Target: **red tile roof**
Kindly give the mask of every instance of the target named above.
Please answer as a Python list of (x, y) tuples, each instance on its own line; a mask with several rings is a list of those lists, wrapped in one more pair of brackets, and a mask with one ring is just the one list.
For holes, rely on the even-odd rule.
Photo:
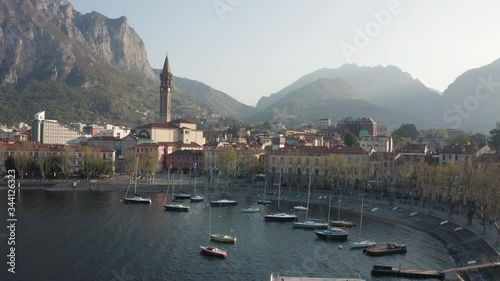
[(285, 154), (293, 152), (309, 154), (326, 154), (330, 153), (337, 154), (369, 154), (361, 147), (336, 146), (330, 148), (322, 146), (299, 146), (297, 147), (286, 147), (269, 153), (272, 154)]

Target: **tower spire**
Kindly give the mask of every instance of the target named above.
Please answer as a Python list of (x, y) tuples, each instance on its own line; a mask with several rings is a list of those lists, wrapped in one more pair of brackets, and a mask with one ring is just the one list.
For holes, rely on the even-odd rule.
[(172, 74), (170, 70), (170, 67), (168, 59), (168, 53), (167, 53), (162, 71), (160, 77), (161, 82), (160, 87), (160, 122), (171, 122), (171, 98), (172, 78)]

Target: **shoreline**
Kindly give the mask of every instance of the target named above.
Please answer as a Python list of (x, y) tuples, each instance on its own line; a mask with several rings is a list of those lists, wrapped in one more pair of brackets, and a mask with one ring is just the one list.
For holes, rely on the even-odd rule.
[[(492, 234), (493, 229), (486, 227), (487, 233), (481, 234), (482, 228), (477, 219), (473, 220), (473, 226), (465, 226), (466, 217), (456, 215), (451, 219), (447, 219), (447, 212), (433, 210), (432, 214), (428, 213), (430, 209), (424, 209), (418, 206), (411, 206), (395, 201), (391, 202), (381, 199), (365, 198), (365, 202), (363, 215), (373, 218), (409, 227), (426, 233), (438, 240), (447, 248), (448, 254), (459, 267), (469, 265), (468, 263), (480, 264), (500, 261), (499, 245), (495, 245), (496, 234)], [(45, 182), (24, 180), (21, 184), (20, 190), (68, 191), (125, 192), (129, 186), (128, 182), (118, 181), (111, 182), (106, 180), (86, 182), (82, 181), (76, 181), (77, 185), (73, 187), (73, 181)], [(263, 187), (255, 187), (250, 185), (242, 186), (234, 185), (222, 189), (230, 195), (263, 194)], [(340, 210), (349, 211), (360, 215), (361, 198), (347, 195), (342, 195), (344, 199)], [(157, 184), (141, 184), (137, 185), (138, 192), (147, 193), (166, 193), (168, 186), (159, 180)], [(220, 187), (208, 186), (204, 183), (197, 187), (201, 193), (220, 193)], [(447, 279), (453, 275), (462, 276), (472, 280), (481, 272), (477, 270), (473, 272), (447, 273)], [(302, 199), (292, 195), (297, 193), (287, 191), (282, 192), (282, 197), (285, 197), (285, 201), (301, 203)], [(185, 182), (174, 182), (174, 184), (189, 192), (193, 190), (193, 183)], [(328, 205), (328, 200), (312, 199), (311, 204)], [(500, 268), (496, 267), (488, 270), (496, 276), (500, 276)], [(269, 200), (277, 200), (277, 195), (267, 196)], [(6, 185), (0, 185), (0, 190), (9, 189)], [(318, 193), (313, 196), (324, 195), (326, 193)], [(474, 249), (480, 249), (484, 251), (475, 252)], [(460, 227), (464, 231), (457, 232)], [(472, 260), (464, 260), (464, 256)], [(442, 227), (444, 221), (448, 222)], [(491, 250), (483, 250), (485, 247)], [(463, 224), (460, 220), (464, 220)]]

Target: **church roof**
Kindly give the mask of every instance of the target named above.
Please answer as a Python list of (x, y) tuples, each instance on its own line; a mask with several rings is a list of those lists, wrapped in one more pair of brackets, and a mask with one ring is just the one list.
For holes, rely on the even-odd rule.
[(184, 123), (193, 124), (197, 124), (188, 120), (182, 119), (175, 119), (177, 120), (173, 120), (168, 123)]
[(170, 123), (158, 122), (153, 122), (155, 123), (151, 123), (137, 127), (137, 129), (148, 129), (157, 128), (174, 129), (178, 129), (178, 128)]

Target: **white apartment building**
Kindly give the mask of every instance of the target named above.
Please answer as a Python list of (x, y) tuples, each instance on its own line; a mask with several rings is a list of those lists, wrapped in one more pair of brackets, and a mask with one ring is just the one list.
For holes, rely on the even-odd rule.
[(44, 144), (79, 144), (87, 140), (90, 136), (76, 130), (68, 125), (61, 123), (56, 120), (51, 120), (45, 119), (45, 111), (35, 113), (34, 119), (32, 125), (32, 140)]
[(377, 152), (393, 152), (393, 142), (392, 137), (382, 136), (377, 136), (375, 137), (362, 137), (359, 142), (361, 147), (367, 151), (374, 150)]

